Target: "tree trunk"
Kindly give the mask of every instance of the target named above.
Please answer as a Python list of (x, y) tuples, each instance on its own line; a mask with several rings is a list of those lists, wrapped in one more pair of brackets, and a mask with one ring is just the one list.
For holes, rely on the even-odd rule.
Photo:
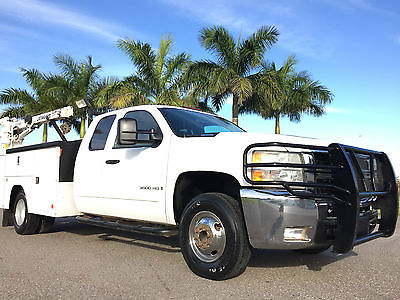
[(47, 142), (47, 131), (48, 127), (47, 123), (44, 123), (43, 126), (43, 133), (42, 142), (45, 143)]
[(279, 120), (280, 116), (278, 112), (275, 116), (275, 134), (280, 134), (280, 118)]
[(80, 134), (80, 138), (82, 139), (84, 137), (85, 133), (85, 119), (83, 116), (81, 119)]
[(232, 112), (232, 122), (237, 125), (238, 125), (238, 104), (239, 100), (237, 96), (234, 94), (233, 93), (233, 97)]

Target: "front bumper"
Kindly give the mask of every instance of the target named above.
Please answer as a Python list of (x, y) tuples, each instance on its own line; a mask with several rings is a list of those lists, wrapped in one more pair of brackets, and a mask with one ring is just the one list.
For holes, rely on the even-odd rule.
[[(240, 192), (245, 221), (250, 244), (255, 248), (266, 249), (299, 249), (319, 246), (316, 242), (317, 230), (319, 220), (318, 205), (314, 200), (295, 197), (284, 192), (280, 193), (269, 191), (242, 188)], [(304, 240), (291, 240), (285, 239), (284, 233), (286, 228), (299, 228), (303, 227), (306, 232)]]

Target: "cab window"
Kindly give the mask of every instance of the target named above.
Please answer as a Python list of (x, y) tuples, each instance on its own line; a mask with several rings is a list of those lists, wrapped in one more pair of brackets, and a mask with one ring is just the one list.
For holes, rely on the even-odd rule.
[[(158, 124), (154, 118), (149, 112), (145, 111), (138, 110), (136, 111), (132, 111), (125, 114), (124, 118), (131, 118), (137, 120), (137, 131), (149, 131), (154, 128), (156, 135), (162, 138), (162, 133), (160, 128)], [(150, 137), (148, 133), (138, 133), (138, 143), (133, 147), (138, 147), (149, 146), (150, 141)], [(115, 143), (116, 148), (123, 147), (118, 144), (118, 137)]]
[(90, 142), (89, 146), (89, 150), (93, 151), (96, 150), (103, 150), (105, 147), (106, 142), (111, 128), (114, 121), (116, 117), (116, 115), (111, 115), (103, 118), (99, 121), (96, 127)]

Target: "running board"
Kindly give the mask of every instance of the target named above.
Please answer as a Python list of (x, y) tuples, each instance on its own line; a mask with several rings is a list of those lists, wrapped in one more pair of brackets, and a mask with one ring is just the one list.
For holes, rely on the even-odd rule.
[(384, 232), (380, 231), (378, 231), (373, 233), (356, 239), (354, 243), (355, 246), (372, 240), (385, 236)]
[(153, 225), (141, 225), (137, 222), (133, 222), (130, 224), (127, 222), (123, 224), (117, 222), (101, 220), (103, 219), (96, 217), (77, 216), (76, 219), (79, 223), (87, 224), (106, 228), (137, 233), (141, 233), (156, 236), (168, 237), (175, 236), (179, 234), (179, 232), (176, 226), (171, 226)]

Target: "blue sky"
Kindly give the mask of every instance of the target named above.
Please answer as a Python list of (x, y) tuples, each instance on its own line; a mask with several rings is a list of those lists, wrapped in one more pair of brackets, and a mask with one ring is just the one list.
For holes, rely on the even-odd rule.
[[(193, 59), (212, 58), (198, 43), (198, 32), (202, 27), (210, 25), (224, 25), (236, 38), (241, 33), (247, 35), (263, 25), (275, 25), (280, 31), (279, 41), (266, 55), (266, 59), (281, 65), (290, 54), (295, 54), (299, 61), (297, 70), (307, 70), (336, 95), (324, 116), (317, 118), (305, 116), (300, 123), (293, 123), (282, 119), (281, 133), (320, 138), (384, 151), (389, 154), (396, 171), (400, 176), (400, 98), (398, 94), (400, 83), (400, 2), (396, 0), (389, 1), (357, 0), (291, 0), (271, 1), (204, 0), (112, 1), (88, 1), (0, 0), (0, 90), (11, 87), (26, 87), (18, 68), (37, 68), (44, 72), (57, 72), (52, 60), (53, 55), (67, 53), (79, 60), (88, 55), (93, 55), (94, 63), (103, 65), (102, 76), (115, 75), (122, 78), (134, 72), (129, 60), (115, 45), (117, 39), (126, 37), (151, 43), (154, 47), (158, 46), (161, 35), (171, 33), (174, 37), (177, 52), (185, 51), (190, 53)], [(255, 116), (246, 115), (239, 118), (240, 125), (249, 131), (273, 133), (273, 120), (267, 121)], [(230, 108), (228, 102), (219, 113), (230, 120)]]

